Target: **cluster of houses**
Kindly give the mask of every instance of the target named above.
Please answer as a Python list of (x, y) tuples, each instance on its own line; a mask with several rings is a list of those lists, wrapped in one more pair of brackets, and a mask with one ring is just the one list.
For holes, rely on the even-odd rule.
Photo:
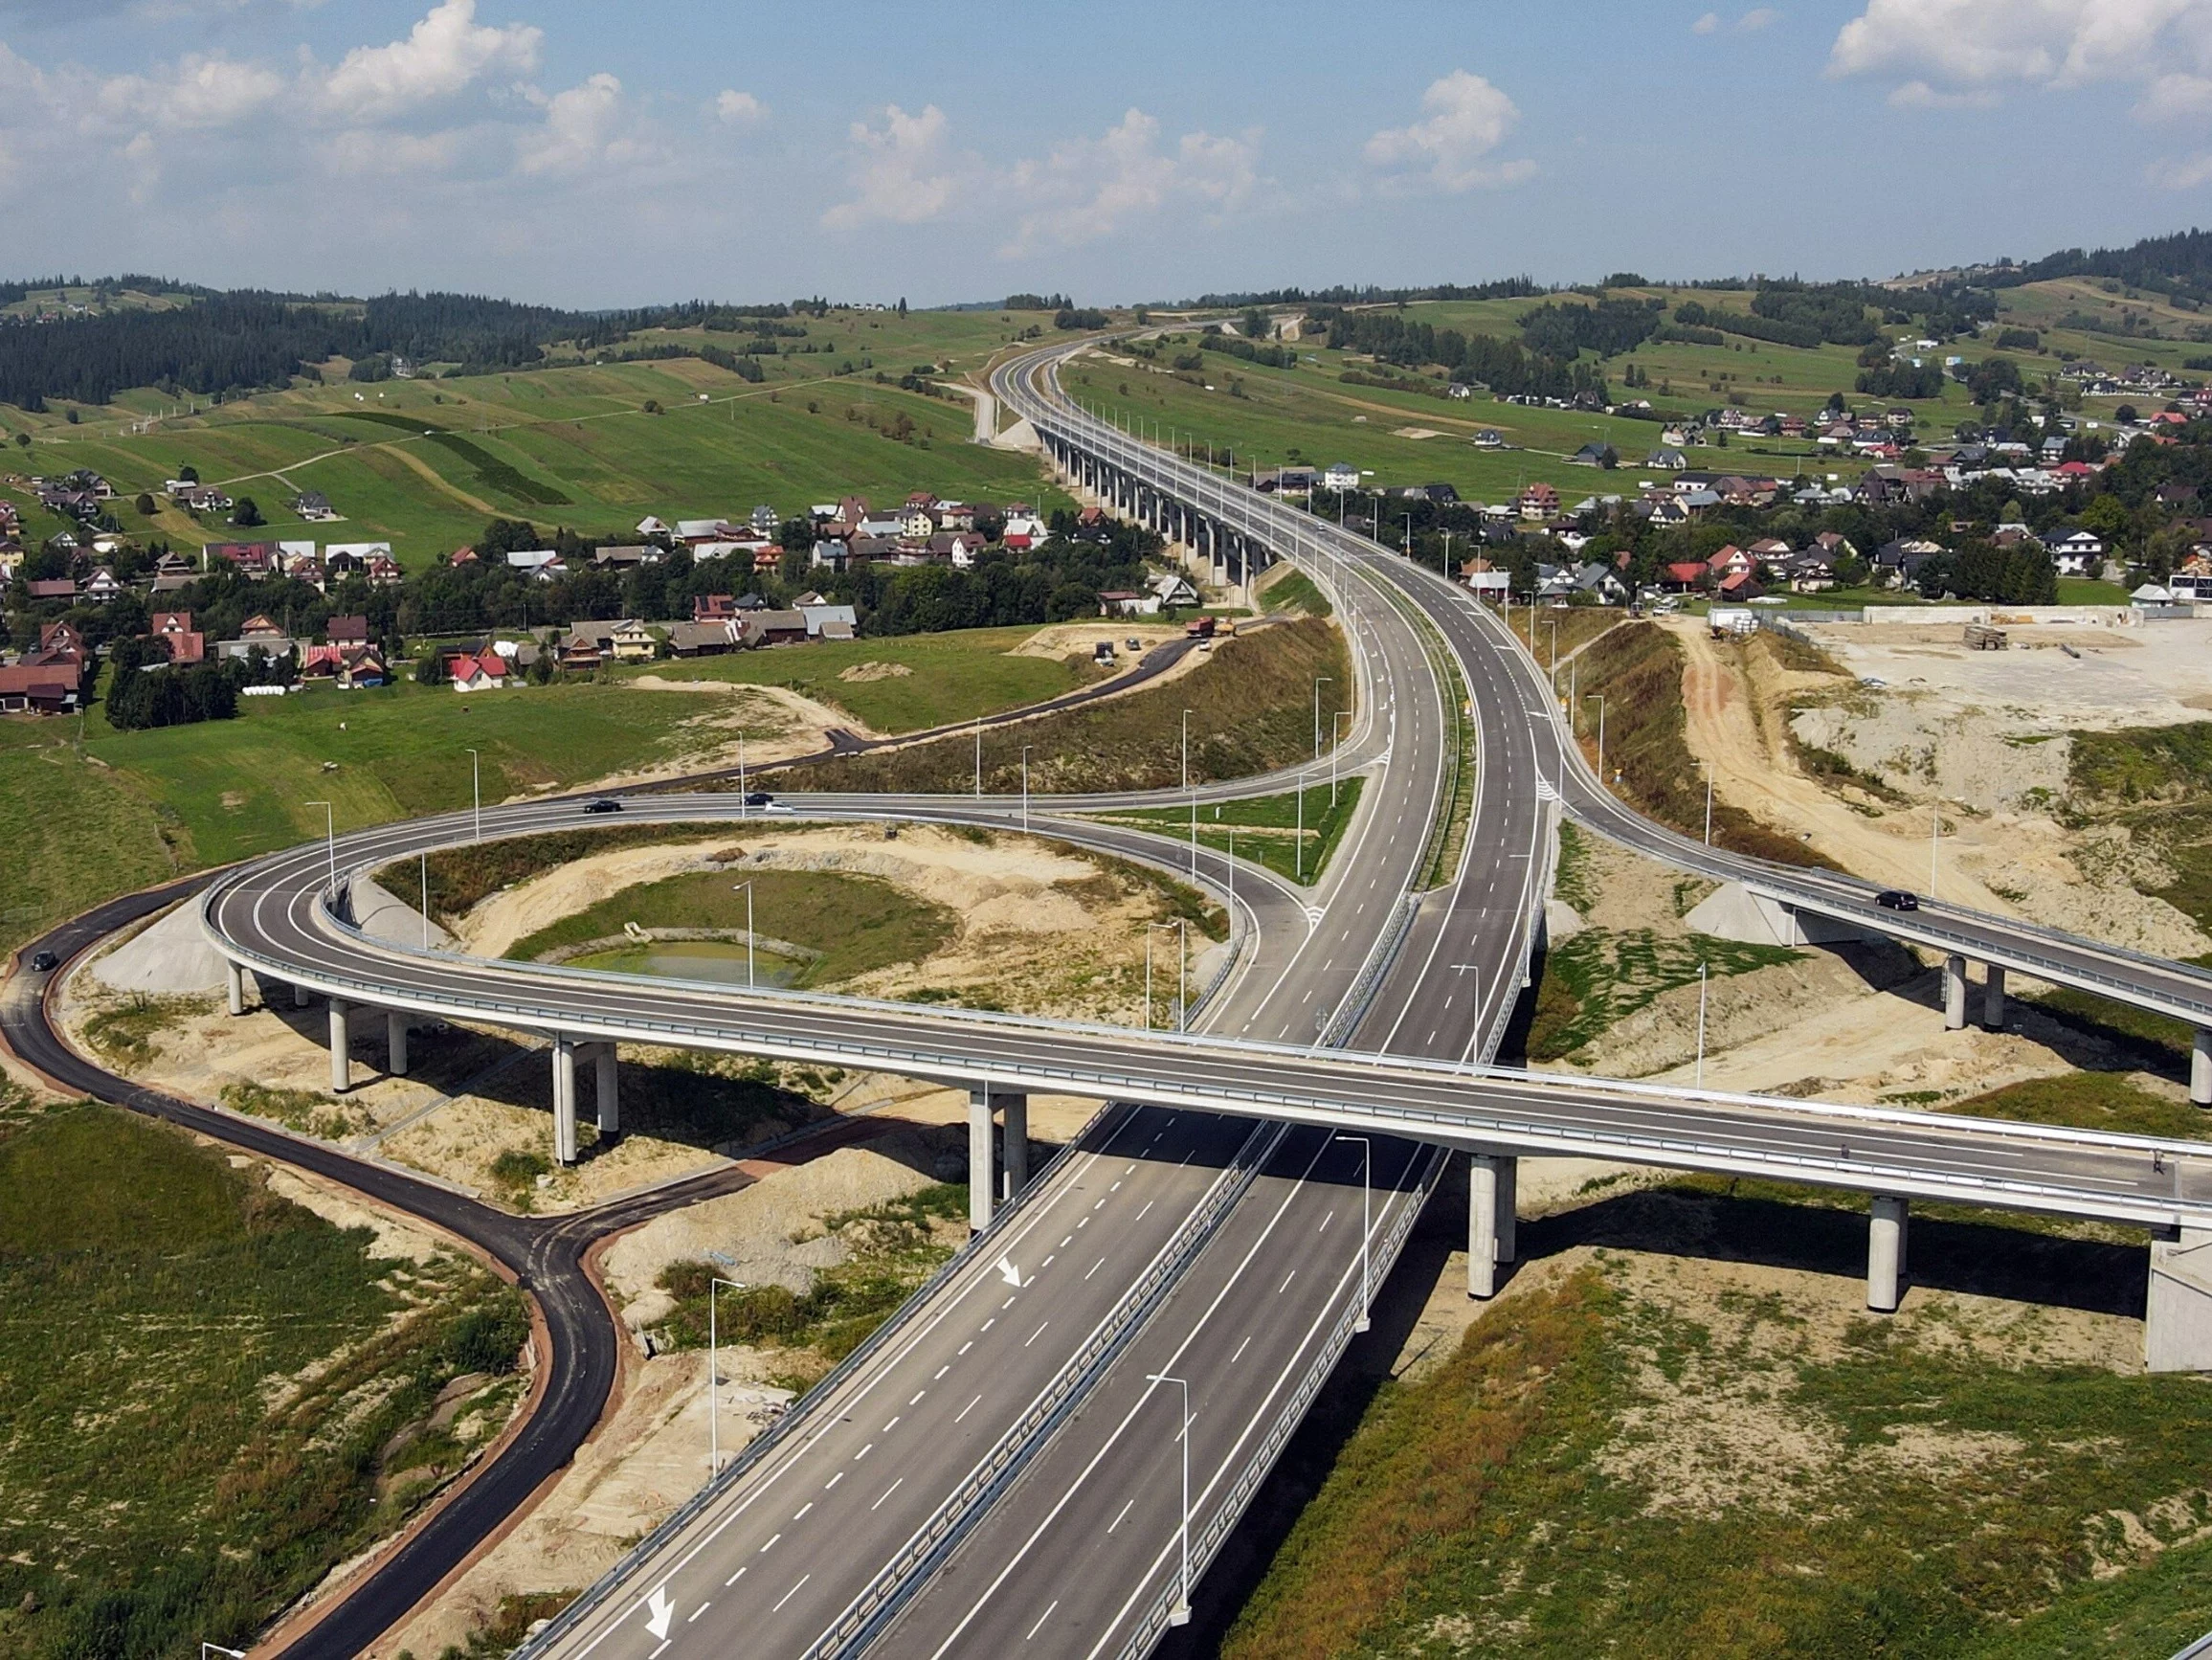
[(557, 664), (564, 673), (592, 671), (603, 664), (650, 662), (665, 654), (680, 657), (720, 656), (733, 651), (853, 639), (858, 627), (856, 609), (810, 591), (787, 608), (772, 608), (759, 595), (704, 594), (694, 597), (692, 620), (655, 625), (637, 618), (583, 620), (570, 624), (558, 647)]
[(0, 668), (0, 712), (67, 713), (80, 708), (79, 697), (89, 652), (81, 633), (66, 620), (43, 624), (36, 649), (22, 653), (14, 663)]

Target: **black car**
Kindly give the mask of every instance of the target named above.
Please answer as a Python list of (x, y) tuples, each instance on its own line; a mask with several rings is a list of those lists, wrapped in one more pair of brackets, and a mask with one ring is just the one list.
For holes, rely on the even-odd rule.
[(759, 791), (747, 792), (743, 798), (743, 804), (748, 807), (766, 807), (773, 804), (773, 797), (770, 793)]
[(588, 814), (604, 814), (623, 811), (623, 802), (610, 797), (600, 797), (588, 802), (582, 811)]
[(1876, 897), (1877, 906), (1893, 910), (1905, 912), (1916, 911), (1919, 908), (1919, 902), (1915, 894), (1909, 891), (1893, 889), (1881, 891)]
[(31, 957), (30, 966), (33, 972), (45, 973), (54, 971), (58, 965), (58, 958), (52, 950), (40, 950)]

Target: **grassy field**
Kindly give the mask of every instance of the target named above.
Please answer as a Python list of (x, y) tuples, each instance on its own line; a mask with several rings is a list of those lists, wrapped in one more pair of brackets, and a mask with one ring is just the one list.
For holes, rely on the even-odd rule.
[[(1028, 456), (972, 445), (972, 407), (967, 398), (905, 392), (889, 383), (926, 363), (962, 373), (978, 369), (1033, 319), (999, 313), (836, 313), (805, 321), (814, 351), (764, 358), (759, 385), (697, 359), (599, 364), (453, 379), (308, 386), (244, 398), (135, 431), (165, 400), (133, 393), (76, 423), (7, 411), (6, 425), (34, 434), (25, 470), (51, 473), (94, 466), (123, 492), (115, 508), (126, 530), (194, 545), (237, 533), (163, 505), (142, 517), (130, 504), (189, 463), (235, 496), (253, 496), (270, 522), (253, 535), (391, 541), (401, 564), (414, 569), (472, 539), (494, 512), (620, 537), (649, 512), (666, 519), (743, 514), (764, 501), (786, 514), (854, 492), (889, 504), (919, 488), (991, 502), (1061, 503)], [(285, 505), (304, 488), (328, 494), (344, 523), (303, 527)], [(633, 344), (738, 344), (729, 337), (653, 332)]]
[[(885, 965), (923, 960), (957, 931), (954, 915), (876, 878), (838, 873), (768, 870), (749, 876), (754, 932), (823, 953), (794, 966), (796, 973), (785, 983), (815, 988), (832, 986)], [(737, 891), (732, 871), (693, 872), (620, 890), (585, 910), (518, 941), (506, 954), (526, 962), (562, 947), (622, 933), (628, 922), (646, 929), (691, 928), (741, 931), (748, 927), (748, 896)]]
[[(527, 1329), (520, 1296), (456, 1257), (399, 1267), (369, 1258), (366, 1233), (342, 1231), (272, 1194), (254, 1177), (172, 1131), (109, 1109), (82, 1106), (9, 1115), (0, 1154), (0, 1649), (27, 1660), (189, 1654), (203, 1638), (241, 1647), (267, 1617), (401, 1521), (459, 1461), (464, 1445), (450, 1432), (420, 1428), (439, 1389), (460, 1374), (509, 1374)], [(493, 1385), (500, 1423), (521, 1380)]]
[[(1285, 794), (1200, 807), (1196, 819), (1195, 837), (1202, 845), (1256, 862), (1275, 873), (1308, 886), (1319, 881), (1355, 815), (1364, 777), (1341, 778), (1333, 792), (1327, 781)], [(1192, 820), (1188, 811), (1169, 808), (1095, 816), (1103, 821), (1152, 829), (1168, 837), (1188, 841)]]
[[(1587, 1267), (1486, 1313), (1447, 1362), (1415, 1382), (1384, 1384), (1220, 1649), (1232, 1660), (1315, 1660), (1350, 1654), (1903, 1656), (2166, 1655), (2201, 1631), (2212, 1601), (2212, 1551), (2201, 1542), (2212, 1400), (2192, 1378), (2133, 1376), (2041, 1355), (2069, 1311), (2016, 1305), (1980, 1316), (1950, 1300), (1882, 1321), (1802, 1311), (1784, 1290), (1747, 1291), (1694, 1258), (1636, 1273), (1605, 1245), (1694, 1248), (1696, 1256), (1847, 1274), (1864, 1262), (1864, 1215), (1789, 1203), (1723, 1184), (1680, 1185), (1524, 1226), (1524, 1247), (1538, 1257), (1576, 1242), (1600, 1246)], [(2125, 1277), (2135, 1251), (2022, 1233), (1978, 1220), (1916, 1228), (1914, 1262), (1958, 1289), (2032, 1298), (2065, 1274)]]
[[(1037, 794), (1166, 788), (1180, 784), (1183, 710), (1190, 710), (1190, 779), (1195, 782), (1244, 776), (1309, 759), (1313, 752), (1313, 687), (1316, 677), (1330, 677), (1321, 688), (1321, 731), (1327, 733), (1333, 711), (1344, 707), (1350, 669), (1340, 638), (1330, 623), (1310, 618), (1223, 640), (1199, 666), (1170, 683), (984, 734), (981, 787), (986, 793), (1017, 794), (1022, 786), (1022, 755), (1028, 751), (1028, 787)], [(975, 787), (975, 751), (965, 734), (905, 748), (827, 763), (790, 776), (785, 789), (963, 793)]]
[(1084, 653), (1066, 658), (1017, 654), (1017, 649), (1039, 631), (1026, 626), (817, 643), (801, 648), (757, 651), (657, 665), (651, 672), (662, 678), (782, 686), (842, 710), (878, 732), (896, 734), (977, 718), (1013, 707), (1043, 701), (1091, 682), (1098, 676)]

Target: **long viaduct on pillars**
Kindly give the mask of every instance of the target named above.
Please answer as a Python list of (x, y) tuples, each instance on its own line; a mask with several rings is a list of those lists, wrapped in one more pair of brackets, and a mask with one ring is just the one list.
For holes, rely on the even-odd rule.
[(1060, 473), (1076, 490), (1118, 517), (1150, 527), (1169, 542), (1188, 548), (1195, 558), (1205, 561), (1216, 585), (1233, 585), (1248, 593), (1252, 578), (1275, 564), (1275, 554), (1260, 539), (1160, 490), (1112, 462), (1048, 433), (1039, 437)]

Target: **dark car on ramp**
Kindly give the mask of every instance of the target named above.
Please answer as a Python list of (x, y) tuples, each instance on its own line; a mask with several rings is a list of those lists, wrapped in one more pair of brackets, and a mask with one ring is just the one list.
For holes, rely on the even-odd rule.
[(609, 797), (600, 797), (592, 800), (586, 804), (582, 811), (588, 814), (604, 814), (621, 812), (624, 806), (619, 800)]
[(1919, 908), (1919, 902), (1915, 894), (1906, 890), (1893, 889), (1881, 891), (1876, 897), (1876, 904), (1885, 909), (1902, 912), (1916, 911)]

